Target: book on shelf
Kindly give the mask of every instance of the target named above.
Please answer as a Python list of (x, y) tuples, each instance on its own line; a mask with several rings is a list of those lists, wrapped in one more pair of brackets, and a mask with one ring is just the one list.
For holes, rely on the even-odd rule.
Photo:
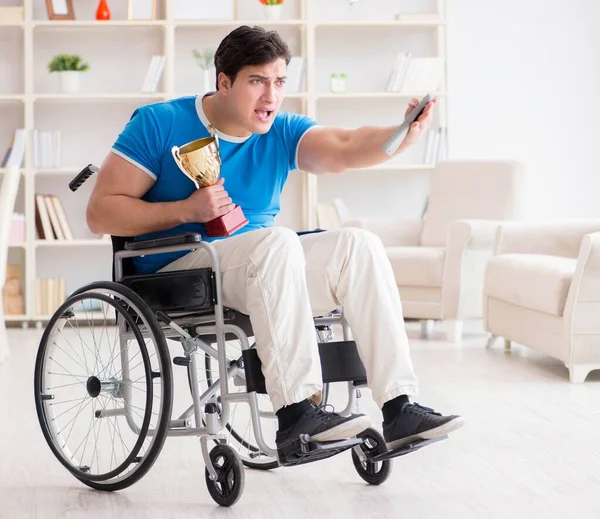
[(166, 56), (162, 55), (153, 55), (146, 74), (142, 88), (142, 92), (147, 93), (151, 93), (156, 92), (157, 87), (164, 69), (166, 61)]
[(9, 144), (0, 167), (6, 168), (14, 166), (22, 167), (25, 153), (26, 139), (25, 129), (21, 128), (16, 130), (11, 137)]
[(23, 244), (26, 240), (26, 222), (25, 215), (21, 213), (13, 212), (11, 218), (9, 229), (8, 238), (8, 245), (18, 245)]
[(39, 168), (55, 168), (60, 167), (61, 161), (61, 130), (49, 131), (45, 131), (33, 129), (33, 137), (34, 167)]
[(35, 221), (39, 239), (52, 241), (56, 240), (71, 241), (74, 239), (72, 231), (69, 224), (62, 204), (60, 200), (56, 195), (40, 194), (35, 194)]
[(423, 164), (430, 165), (435, 164), (440, 161), (445, 159), (447, 155), (446, 134), (447, 130), (444, 126), (439, 128), (428, 130), (425, 139), (425, 143), (423, 160)]
[(286, 93), (295, 94), (302, 92), (302, 80), (304, 69), (304, 58), (301, 56), (292, 56), (287, 67), (286, 76), (287, 76), (286, 83)]
[(51, 315), (66, 299), (66, 282), (64, 278), (38, 278), (36, 281), (36, 315)]
[(441, 21), (441, 18), (439, 14), (434, 12), (435, 13), (399, 13), (394, 16), (397, 21), (405, 22), (428, 23), (434, 22), (437, 23)]
[(386, 88), (387, 92), (404, 92), (410, 94), (425, 92), (435, 92), (439, 90), (441, 84), (443, 73), (443, 62), (441, 58), (437, 57), (413, 57), (410, 52), (401, 53), (397, 55), (395, 64), (390, 74)]

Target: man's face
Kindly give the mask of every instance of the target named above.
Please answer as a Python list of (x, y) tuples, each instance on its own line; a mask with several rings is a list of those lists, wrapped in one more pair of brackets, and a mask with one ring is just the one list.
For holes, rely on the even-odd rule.
[(281, 105), (285, 92), (286, 66), (285, 59), (278, 58), (269, 64), (246, 66), (240, 70), (233, 84), (229, 90), (228, 95), (232, 110), (230, 113), (235, 117), (237, 125), (252, 133), (261, 134), (268, 132)]

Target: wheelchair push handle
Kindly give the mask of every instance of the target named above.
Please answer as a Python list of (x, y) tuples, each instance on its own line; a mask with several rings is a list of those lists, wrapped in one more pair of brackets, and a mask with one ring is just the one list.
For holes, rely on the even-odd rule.
[(69, 188), (74, 192), (91, 176), (99, 171), (98, 167), (91, 164), (88, 164), (85, 168), (81, 170), (78, 174), (69, 184)]

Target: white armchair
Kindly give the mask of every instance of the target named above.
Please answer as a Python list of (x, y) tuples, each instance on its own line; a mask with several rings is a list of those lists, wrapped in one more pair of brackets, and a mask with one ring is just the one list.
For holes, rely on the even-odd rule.
[(551, 224), (509, 224), (500, 226), (496, 239), (494, 256), (488, 263), (485, 274), (484, 297), (484, 328), (492, 334), (488, 346), (498, 337), (504, 337), (508, 349), (511, 340), (562, 361), (569, 370), (571, 382), (583, 382), (591, 370), (600, 369), (600, 220), (585, 220)]
[(438, 163), (433, 174), (427, 212), (425, 220), (405, 221), (395, 219), (367, 218), (347, 221), (343, 225), (363, 228), (371, 231), (381, 238), (391, 263), (401, 298), (405, 317), (424, 320), (423, 334), (428, 335), (434, 320), (445, 320), (448, 339), (455, 342), (461, 339), (463, 320), (482, 318), (482, 292), (485, 263), (492, 256), (495, 232), (500, 222), (518, 218), (521, 206), (520, 198), (523, 170), (521, 163), (513, 161), (447, 161)]

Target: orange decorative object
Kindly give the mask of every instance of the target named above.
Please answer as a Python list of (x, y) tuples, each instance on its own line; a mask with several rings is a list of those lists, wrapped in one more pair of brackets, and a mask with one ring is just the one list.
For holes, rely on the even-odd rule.
[(111, 16), (110, 15), (110, 11), (107, 3), (106, 0), (100, 0), (96, 13), (96, 20), (110, 20)]
[(276, 5), (283, 4), (284, 2), (284, 0), (259, 0), (261, 4), (266, 5)]

